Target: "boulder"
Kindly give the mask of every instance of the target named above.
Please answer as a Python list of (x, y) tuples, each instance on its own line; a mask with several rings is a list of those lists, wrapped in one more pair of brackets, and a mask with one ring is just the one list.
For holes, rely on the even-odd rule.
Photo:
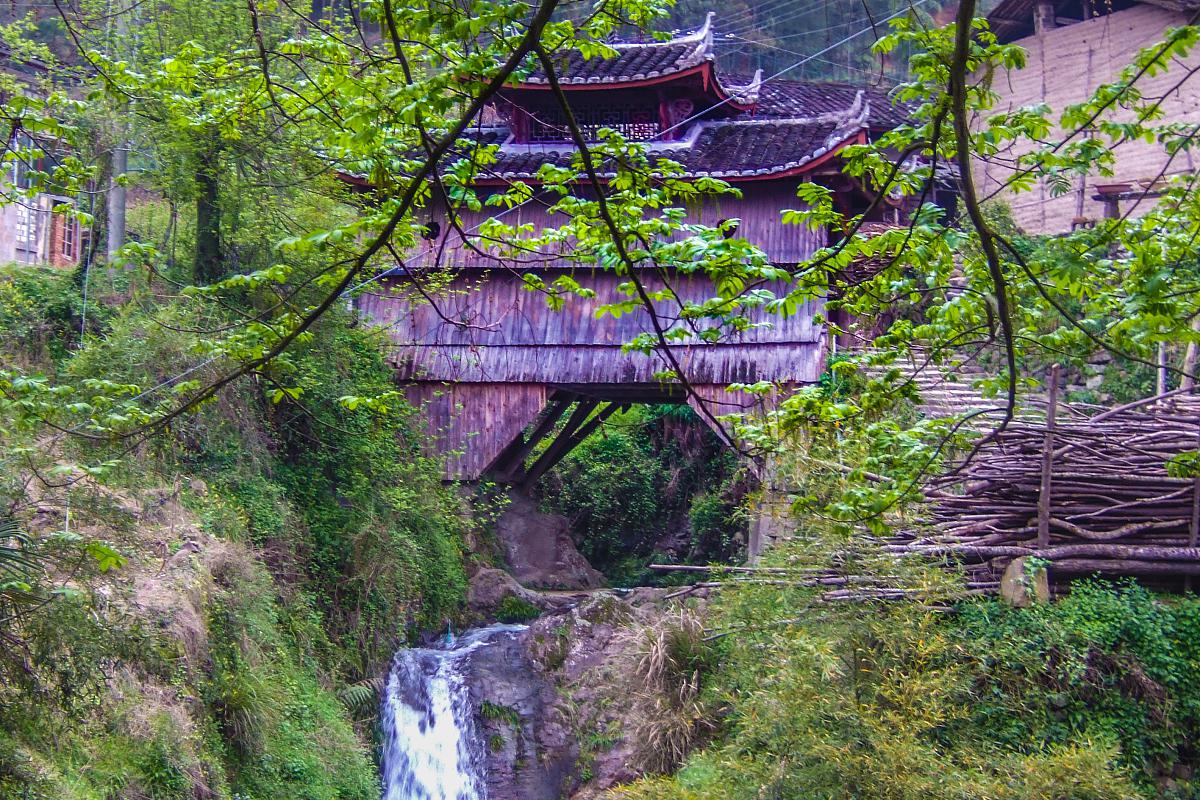
[(1000, 589), (1001, 597), (1012, 605), (1019, 608), (1027, 607), (1036, 602), (1047, 602), (1050, 597), (1048, 571), (1044, 565), (1033, 567), (1025, 557), (1017, 557), (1009, 564), (1002, 575)]
[(570, 535), (570, 523), (564, 516), (540, 512), (534, 499), (513, 490), (509, 495), (510, 502), (496, 522), (495, 530), (511, 574), (522, 586), (539, 588), (588, 589), (601, 587), (604, 583), (603, 575), (591, 567), (575, 546)]
[(508, 572), (494, 568), (484, 567), (477, 570), (471, 577), (468, 584), (467, 599), (468, 608), (472, 615), (480, 619), (489, 619), (494, 617), (502, 601), (507, 597), (516, 597), (537, 607), (543, 611), (551, 607), (542, 596), (521, 586)]

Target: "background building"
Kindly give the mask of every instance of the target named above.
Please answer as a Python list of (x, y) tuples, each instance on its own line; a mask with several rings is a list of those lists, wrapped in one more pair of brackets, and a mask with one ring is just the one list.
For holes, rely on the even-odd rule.
[[(1161, 40), (1166, 29), (1185, 24), (1200, 6), (1198, 0), (1057, 0), (1002, 0), (987, 17), (1000, 41), (1018, 44), (1028, 52), (1027, 68), (996, 77), (993, 87), (1001, 96), (996, 111), (1005, 111), (1040, 103), (1047, 103), (1057, 117), (1065, 106), (1084, 101), (1102, 84), (1112, 81), (1140, 50)], [(1197, 167), (1197, 157), (1187, 150), (1171, 159), (1160, 144), (1140, 141), (1121, 143), (1114, 151), (1117, 161), (1114, 176), (1089, 175), (1065, 195), (1055, 196), (1044, 182), (1028, 192), (1013, 195), (1002, 188), (1012, 173), (1008, 160), (1032, 149), (1030, 145), (1002, 154), (1002, 161), (979, 163), (976, 170), (983, 197), (997, 192), (1009, 202), (1018, 225), (1029, 233), (1053, 234), (1068, 231), (1074, 226), (1087, 225), (1119, 208), (1122, 213), (1161, 177), (1190, 172)], [(1185, 63), (1178, 64), (1164, 74), (1144, 77), (1137, 84), (1145, 97), (1161, 98), (1166, 121), (1200, 122), (1200, 81), (1187, 73), (1200, 63), (1200, 54), (1195, 54)]]

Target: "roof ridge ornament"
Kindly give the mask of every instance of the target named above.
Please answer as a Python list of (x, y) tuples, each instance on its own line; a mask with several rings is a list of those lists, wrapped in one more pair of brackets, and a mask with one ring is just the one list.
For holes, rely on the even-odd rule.
[(760, 67), (755, 72), (749, 84), (738, 86), (731, 85), (726, 88), (733, 101), (745, 105), (756, 103), (759, 97), (761, 87), (763, 83), (763, 71)]
[(685, 51), (676, 62), (678, 67), (683, 68), (691, 67), (706, 61), (715, 61), (715, 52), (713, 44), (712, 22), (716, 12), (709, 11), (706, 16), (705, 21), (701, 28), (691, 34), (671, 41), (665, 44), (696, 44), (695, 48), (689, 52)]
[(843, 141), (851, 134), (867, 126), (871, 107), (864, 90), (860, 89), (856, 93), (854, 101), (842, 115), (843, 124), (836, 127), (826, 140), (826, 147), (830, 148)]
[(704, 45), (706, 49), (711, 49), (713, 41), (713, 20), (716, 13), (711, 11), (706, 14), (705, 22), (698, 28), (685, 34), (662, 40), (644, 41), (618, 41), (608, 42), (607, 46), (617, 50), (637, 49), (695, 44)]

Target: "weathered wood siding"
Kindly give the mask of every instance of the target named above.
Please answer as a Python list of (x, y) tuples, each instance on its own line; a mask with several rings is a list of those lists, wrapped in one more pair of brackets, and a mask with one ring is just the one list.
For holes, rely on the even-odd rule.
[[(630, 399), (643, 387), (647, 398), (664, 390), (655, 375), (668, 367), (662, 357), (623, 352), (622, 346), (638, 334), (652, 330), (650, 315), (642, 307), (618, 317), (596, 315), (599, 305), (629, 298), (617, 289), (623, 279), (606, 270), (574, 268), (573, 278), (597, 294), (594, 298), (567, 297), (564, 308), (552, 311), (542, 293), (527, 290), (520, 274), (542, 271), (547, 281), (563, 273), (563, 262), (538, 271), (516, 266), (506, 269), (453, 248), (448, 284), (426, 298), (404, 274), (382, 280), (378, 289), (357, 297), (356, 307), (366, 322), (384, 329), (392, 343), (389, 357), (410, 400), (422, 406), (431, 441), (441, 452), (453, 454), (447, 465), (447, 478), (476, 479), (539, 413), (559, 386), (602, 399)], [(746, 395), (725, 392), (726, 385), (766, 380), (794, 384), (814, 382), (824, 369), (825, 330), (813, 320), (824, 304), (812, 301), (791, 317), (756, 315), (764, 326), (710, 345), (693, 338), (671, 347), (687, 377), (715, 414), (728, 413), (748, 404)], [(791, 263), (804, 260), (825, 243), (824, 232), (766, 223), (764, 213), (756, 225), (743, 224), (742, 235), (760, 230), (766, 242)], [(715, 290), (704, 277), (673, 276), (669, 286), (682, 301), (701, 302), (712, 297)], [(669, 321), (678, 314), (679, 303), (672, 301), (658, 304), (659, 318)], [(649, 269), (641, 277), (651, 291), (663, 288), (663, 282)], [(733, 210), (711, 209), (712, 220), (737, 215)]]
[(429, 436), (430, 450), (445, 457), (445, 476), (449, 479), (473, 480), (479, 477), (509, 443), (516, 439), (547, 405), (548, 388), (545, 384), (527, 383), (437, 383), (421, 382), (405, 384), (404, 391), (408, 401), (421, 410), (421, 418)]
[[(737, 218), (741, 221), (737, 234), (761, 247), (775, 264), (798, 264), (812, 253), (817, 239), (823, 244), (824, 231), (813, 231), (803, 226), (781, 224), (781, 211), (803, 206), (795, 195), (797, 180), (757, 181), (740, 184), (744, 197), (710, 197), (690, 210), (689, 221), (714, 226), (721, 220)], [(507, 224), (545, 226), (548, 220), (557, 226), (566, 223), (567, 217), (561, 214), (549, 215), (546, 210), (555, 200), (548, 196), (543, 202), (532, 201), (506, 212), (503, 208), (485, 206), (482, 212), (461, 211), (461, 228), (467, 233), (470, 246), (464, 245), (459, 231), (447, 223), (445, 209), (440, 202), (434, 202), (419, 218), (438, 224), (439, 235), (410, 257), (407, 263), (411, 269), (428, 268), (436, 265), (457, 268), (485, 268), (498, 266), (497, 258), (488, 256), (492, 244), (478, 234), (477, 226), (488, 218), (497, 217)], [(506, 261), (503, 266), (525, 266), (578, 265), (578, 262), (555, 259), (556, 253), (530, 253), (524, 265)], [(486, 193), (480, 189), (481, 200)]]
[[(596, 292), (596, 298), (568, 297), (562, 310), (552, 310), (541, 293), (527, 290), (521, 277), (510, 273), (461, 272), (432, 303), (409, 302), (404, 278), (388, 279), (396, 294), (372, 293), (358, 298), (359, 312), (373, 324), (385, 328), (394, 345), (391, 355), (401, 381), (541, 382), (562, 383), (651, 383), (664, 364), (651, 357), (621, 352), (623, 345), (639, 334), (653, 330), (651, 317), (642, 307), (617, 317), (596, 314), (602, 304), (628, 298), (616, 289), (622, 279), (612, 274), (576, 275), (578, 282)], [(792, 317), (753, 315), (770, 327), (756, 328), (713, 345), (686, 341), (673, 348), (692, 380), (704, 383), (749, 382), (762, 379), (807, 382), (819, 374), (823, 329), (813, 322), (821, 303), (809, 303)], [(671, 283), (678, 296), (698, 303), (712, 296), (712, 288), (703, 279), (683, 279)], [(677, 303), (659, 303), (659, 317), (667, 321), (679, 311)], [(651, 291), (662, 286), (650, 276), (643, 277)]]
[[(1114, 80), (1139, 50), (1161, 40), (1166, 28), (1186, 24), (1186, 14), (1142, 3), (1131, 8), (1015, 41), (1028, 52), (1027, 68), (996, 76), (993, 87), (1001, 96), (996, 111), (1006, 111), (1045, 102), (1057, 116), (1067, 105), (1084, 101), (1099, 85)], [(1000, 189), (1013, 173), (1005, 165), (977, 163), (975, 171), (983, 197), (998, 191), (1011, 206), (1016, 223), (1029, 233), (1060, 233), (1069, 231), (1077, 212), (1078, 190), (1054, 198), (1045, 183), (1019, 195)], [(1114, 176), (1088, 175), (1083, 190), (1083, 216), (1096, 220), (1103, 216), (1103, 204), (1093, 199), (1096, 185), (1151, 180), (1167, 165), (1168, 157), (1161, 144), (1139, 141), (1122, 143), (1116, 150), (1117, 162)], [(1145, 98), (1164, 96), (1162, 108), (1167, 121), (1200, 123), (1200, 78), (1193, 77), (1173, 89), (1200, 60), (1200, 54), (1194, 54), (1184, 63), (1179, 63), (1164, 74), (1140, 78), (1137, 85)], [(1176, 157), (1168, 169), (1169, 175), (1195, 169), (1193, 155), (1188, 150)], [(1033, 148), (1024, 145), (1002, 154), (1006, 161)]]

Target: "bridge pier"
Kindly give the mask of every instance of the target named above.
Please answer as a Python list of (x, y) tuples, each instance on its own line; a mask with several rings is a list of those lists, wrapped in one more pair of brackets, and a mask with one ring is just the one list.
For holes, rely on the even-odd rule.
[(795, 529), (795, 524), (788, 495), (777, 462), (769, 457), (759, 470), (760, 489), (751, 509), (751, 519), (749, 527), (747, 549), (747, 563), (756, 564), (763, 554), (777, 543), (791, 537)]

